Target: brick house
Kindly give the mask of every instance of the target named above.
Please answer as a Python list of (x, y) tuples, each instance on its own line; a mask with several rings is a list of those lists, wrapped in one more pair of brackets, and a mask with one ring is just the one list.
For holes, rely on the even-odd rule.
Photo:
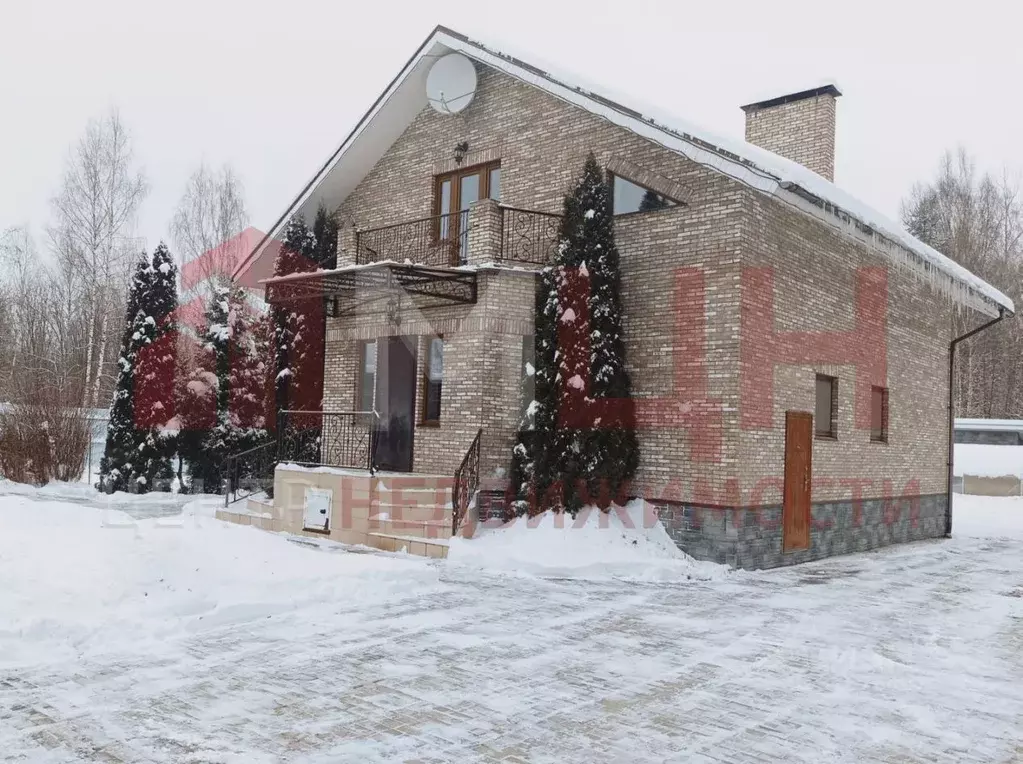
[[(561, 204), (590, 151), (606, 169), (613, 192), (617, 243), (621, 253), (628, 361), (639, 410), (641, 461), (632, 492), (651, 501), (677, 545), (694, 556), (752, 569), (787, 564), (899, 542), (946, 535), (950, 529), (949, 483), (951, 314), (957, 307), (973, 311), (979, 324), (1013, 315), (1011, 300), (832, 184), (837, 87), (827, 85), (746, 106), (746, 141), (719, 139), (685, 123), (652, 116), (438, 26), (235, 275), (266, 265), (267, 249), (295, 213), (310, 219), (321, 204), (334, 211), (341, 226), (337, 270), (265, 280), (269, 302), (314, 297), (326, 307), (323, 414), (310, 414), (323, 438), (318, 453), (305, 459), (281, 452), (272, 504), (223, 513), (233, 519), (442, 556), (452, 525), (477, 489), (480, 516), (502, 510), (511, 451), (527, 398), (536, 273), (552, 254)], [(447, 502), (454, 485), (454, 519)]]

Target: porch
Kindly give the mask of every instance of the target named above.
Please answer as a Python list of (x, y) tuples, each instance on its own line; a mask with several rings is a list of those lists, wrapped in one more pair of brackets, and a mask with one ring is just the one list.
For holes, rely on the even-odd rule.
[(268, 530), (328, 539), (341, 543), (433, 557), (446, 557), (448, 540), (462, 528), (471, 536), (471, 502), (479, 487), (479, 432), (453, 475), (417, 474), (380, 469), (378, 454), (385, 450), (392, 434), (375, 411), (332, 412), (284, 411), (278, 416), (276, 440), (228, 458), (225, 474), (225, 506), (217, 512), (218, 519)]

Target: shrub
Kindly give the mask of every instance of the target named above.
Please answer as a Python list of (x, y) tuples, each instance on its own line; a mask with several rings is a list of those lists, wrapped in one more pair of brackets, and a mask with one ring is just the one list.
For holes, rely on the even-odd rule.
[(13, 481), (44, 485), (52, 480), (74, 481), (79, 479), (83, 471), (91, 437), (90, 423), (82, 410), (48, 403), (29, 402), (11, 404), (0, 410), (0, 474)]

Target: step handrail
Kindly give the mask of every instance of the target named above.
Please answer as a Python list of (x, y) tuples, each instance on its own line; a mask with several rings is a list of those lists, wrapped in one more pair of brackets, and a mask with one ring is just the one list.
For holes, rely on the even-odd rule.
[(479, 489), (480, 479), (480, 445), (482, 433), (482, 427), (477, 432), (454, 476), (452, 491), (452, 536), (456, 535), (459, 527), (467, 512), (473, 497)]

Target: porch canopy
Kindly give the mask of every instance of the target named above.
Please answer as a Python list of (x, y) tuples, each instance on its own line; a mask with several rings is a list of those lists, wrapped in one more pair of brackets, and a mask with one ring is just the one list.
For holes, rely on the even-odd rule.
[(452, 267), (435, 267), (389, 261), (381, 261), (368, 264), (347, 266), (336, 269), (292, 274), (261, 280), (266, 289), (266, 302), (273, 304), (284, 304), (316, 298), (327, 300), (329, 315), (336, 317), (358, 314), (386, 313), (395, 310), (391, 300), (403, 293), (414, 297), (418, 308), (427, 308), (455, 304), (474, 304), (477, 300), (477, 275), (475, 269)]

